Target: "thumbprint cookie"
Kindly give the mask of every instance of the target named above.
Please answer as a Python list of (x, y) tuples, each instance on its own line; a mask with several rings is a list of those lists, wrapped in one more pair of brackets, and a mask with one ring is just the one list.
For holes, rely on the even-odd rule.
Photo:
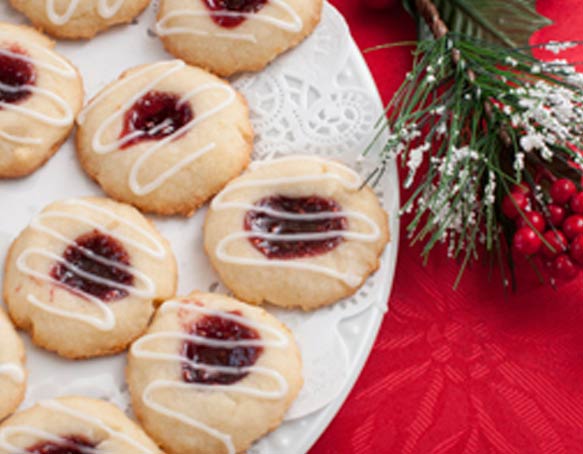
[(11, 323), (2, 310), (0, 310), (0, 421), (14, 411), (24, 398), (26, 386), (25, 355), (25, 351), (22, 341), (14, 329)]
[(10, 0), (14, 8), (26, 15), (36, 27), (58, 38), (69, 39), (88, 39), (93, 37), (98, 33), (115, 25), (129, 23), (143, 11), (149, 4), (151, 0)]
[(25, 176), (33, 172), (45, 163), (59, 148), (69, 135), (73, 127), (75, 118), (83, 103), (83, 84), (77, 69), (53, 50), (54, 43), (44, 36), (31, 28), (0, 23), (0, 178), (13, 178)]
[(161, 0), (156, 31), (171, 54), (191, 64), (203, 67), (224, 77), (243, 71), (259, 71), (280, 54), (296, 45), (313, 32), (320, 19), (323, 4), (322, 0)]
[(315, 157), (291, 156), (274, 160), (254, 163), (248, 172), (231, 182), (215, 197), (207, 214), (204, 235), (205, 248), (213, 265), (227, 287), (241, 300), (255, 304), (270, 303), (287, 308), (298, 307), (309, 310), (326, 305), (353, 294), (378, 267), (380, 257), (389, 239), (387, 215), (373, 191), (365, 186), (358, 174), (341, 164)]
[(82, 397), (64, 397), (57, 399), (42, 401), (30, 408), (17, 413), (0, 425), (0, 454), (28, 453), (35, 454), (163, 454), (152, 440), (118, 408), (108, 402)]
[(70, 358), (84, 358), (115, 353), (126, 349), (130, 343), (144, 332), (154, 311), (154, 304), (174, 295), (177, 278), (177, 265), (168, 243), (149, 222), (135, 208), (106, 199), (83, 198), (60, 201), (52, 204), (37, 215), (11, 246), (6, 263), (4, 285), (4, 298), (11, 316), (17, 327), (28, 331), (37, 345)]
[(117, 200), (132, 204), (143, 211), (166, 215), (189, 215), (245, 169), (249, 162), (253, 143), (253, 134), (246, 102), (228, 83), (202, 70), (175, 60), (146, 65), (128, 71), (94, 98), (78, 116), (77, 147), (81, 164), (88, 174), (99, 183), (106, 193)]
[(133, 344), (129, 353), (128, 380), (134, 410), (147, 433), (169, 454), (233, 454), (243, 452), (256, 440), (279, 425), (303, 384), (300, 353), (291, 333), (282, 323), (260, 308), (247, 305), (222, 295), (195, 292), (188, 297), (165, 302), (159, 309), (147, 333)]

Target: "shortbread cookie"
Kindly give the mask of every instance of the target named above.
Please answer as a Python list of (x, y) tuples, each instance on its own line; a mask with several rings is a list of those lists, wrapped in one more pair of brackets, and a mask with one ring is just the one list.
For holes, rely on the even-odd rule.
[(163, 454), (154, 442), (118, 408), (108, 402), (82, 397), (64, 397), (58, 399), (43, 401), (28, 409), (15, 414), (0, 426), (0, 454), (28, 453), (39, 454)]
[(317, 0), (161, 0), (156, 31), (161, 38), (167, 50), (175, 56), (191, 64), (206, 68), (222, 76), (227, 76), (243, 71), (259, 71), (280, 54), (298, 44), (314, 30), (320, 19), (323, 1)]
[(147, 433), (169, 454), (232, 454), (243, 452), (256, 440), (280, 424), (286, 411), (297, 395), (302, 385), (300, 353), (291, 333), (283, 324), (262, 309), (247, 305), (222, 295), (195, 292), (188, 297), (165, 302), (160, 308), (147, 334), (133, 344), (129, 354), (128, 381), (134, 409)]
[(135, 208), (106, 199), (84, 198), (56, 202), (44, 209), (19, 236), (12, 245), (6, 262), (4, 286), (4, 298), (12, 318), (17, 326), (29, 332), (37, 345), (71, 358), (83, 358), (114, 353), (125, 349), (128, 344), (144, 332), (154, 311), (154, 304), (174, 295), (177, 278), (177, 265), (168, 243), (148, 221)]
[(309, 310), (332, 303), (355, 292), (379, 266), (379, 258), (389, 239), (387, 216), (372, 190), (367, 187), (362, 188), (362, 180), (355, 172), (341, 164), (315, 157), (293, 156), (272, 161), (254, 163), (249, 172), (233, 181), (213, 200), (206, 219), (204, 238), (206, 251), (224, 283), (242, 300), (256, 304), (268, 302), (283, 307), (299, 307)]
[(52, 50), (54, 43), (31, 28), (0, 23), (0, 178), (13, 178), (28, 175), (45, 163), (59, 148), (68, 136), (74, 124), (74, 120), (83, 103), (83, 84), (78, 71), (65, 59)]
[(142, 66), (129, 71), (94, 98), (79, 116), (77, 139), (78, 153), (83, 167), (111, 197), (134, 205), (142, 210), (167, 215), (176, 214), (189, 215), (248, 165), (253, 143), (253, 134), (246, 102), (229, 84), (200, 69), (188, 66), (178, 60)]
[(143, 11), (149, 4), (151, 0), (10, 0), (13, 6), (28, 17), (35, 26), (58, 38), (71, 39), (90, 39), (98, 33), (115, 25), (129, 23)]
[(26, 387), (25, 354), (23, 343), (10, 322), (2, 310), (0, 308), (0, 421), (14, 411), (23, 399)]

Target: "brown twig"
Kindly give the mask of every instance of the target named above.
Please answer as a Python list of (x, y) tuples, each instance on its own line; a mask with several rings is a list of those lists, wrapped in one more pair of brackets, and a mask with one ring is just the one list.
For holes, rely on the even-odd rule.
[(443, 38), (449, 31), (448, 27), (443, 21), (436, 7), (430, 0), (416, 0), (415, 2), (417, 10), (428, 26), (436, 39)]

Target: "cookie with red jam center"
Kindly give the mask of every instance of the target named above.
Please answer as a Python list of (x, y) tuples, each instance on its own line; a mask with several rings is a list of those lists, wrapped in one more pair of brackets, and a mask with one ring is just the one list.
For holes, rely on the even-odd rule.
[(168, 243), (148, 220), (133, 207), (102, 198), (82, 198), (55, 202), (34, 217), (30, 224), (13, 243), (10, 249), (5, 270), (5, 301), (16, 325), (31, 334), (34, 342), (39, 346), (69, 358), (86, 358), (116, 353), (123, 350), (146, 329), (157, 302), (174, 294), (177, 277), (176, 262)]
[(247, 166), (250, 158), (254, 136), (246, 103), (240, 94), (228, 83), (201, 69), (188, 66), (181, 61), (173, 60), (146, 65), (129, 70), (90, 102), (78, 119), (77, 141), (78, 155), (85, 171), (113, 198), (134, 205), (142, 211), (165, 215), (190, 215)]
[(116, 406), (106, 401), (82, 397), (63, 397), (56, 399), (44, 400), (31, 407), (14, 414), (0, 424), (0, 435), (3, 453), (56, 454), (97, 454), (103, 452), (110, 454), (163, 454), (154, 442)]
[(76, 68), (66, 59), (53, 50), (54, 43), (38, 31), (22, 26), (0, 23), (0, 105), (0, 178), (17, 178), (29, 175), (38, 169), (59, 150), (61, 145), (67, 138), (74, 125), (75, 117), (82, 107), (84, 95), (82, 79)]
[(165, 47), (170, 53), (192, 65), (207, 68), (214, 73), (226, 78), (240, 72), (261, 70), (282, 53), (295, 47), (313, 32), (320, 20), (323, 4), (321, 0), (161, 0), (155, 31), (162, 41)]
[(36, 28), (43, 30), (47, 33), (58, 38), (75, 40), (92, 38), (98, 33), (117, 25), (131, 23), (148, 5), (151, 0), (68, 0), (64, 1), (44, 0), (10, 0), (11, 5), (29, 18)]
[(373, 191), (365, 185), (358, 174), (343, 164), (313, 156), (295, 155), (273, 160), (255, 163), (252, 169), (230, 183), (215, 197), (207, 214), (204, 235), (205, 250), (224, 284), (239, 298), (253, 304), (269, 303), (288, 308), (297, 307), (310, 310), (334, 303), (355, 293), (380, 264), (380, 257), (389, 239), (387, 215)]
[(245, 452), (256, 440), (279, 425), (302, 385), (302, 365), (298, 347), (290, 331), (277, 319), (262, 309), (248, 305), (223, 295), (196, 292), (186, 297), (167, 301), (160, 306), (146, 334), (132, 344), (128, 358), (127, 378), (132, 400), (132, 407), (147, 431), (168, 454), (198, 454), (236, 452)]

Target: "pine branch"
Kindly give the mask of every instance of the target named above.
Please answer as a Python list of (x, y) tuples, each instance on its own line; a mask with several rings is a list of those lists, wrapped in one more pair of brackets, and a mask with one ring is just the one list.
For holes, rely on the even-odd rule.
[[(403, 185), (407, 188), (416, 185), (401, 211), (415, 213), (406, 228), (412, 242), (424, 242), (422, 255), (426, 258), (438, 243), (446, 242), (449, 256), (461, 259), (461, 273), (484, 249), (499, 258), (503, 252), (507, 253), (510, 275), (514, 280), (514, 266), (509, 248), (515, 226), (502, 213), (502, 200), (518, 185), (527, 180), (542, 212), (547, 212), (548, 197), (539, 178), (541, 168), (551, 175), (565, 175), (574, 180), (578, 178), (583, 160), (578, 150), (583, 149), (583, 77), (563, 62), (544, 63), (535, 59), (524, 49), (513, 49), (487, 43), (449, 30), (434, 4), (428, 0), (415, 0), (416, 7), (434, 35), (434, 39), (419, 41), (413, 67), (387, 107), (389, 138), (381, 155), (379, 168), (369, 177), (373, 183), (382, 178), (386, 163), (395, 156), (409, 169)], [(578, 43), (550, 43), (546, 48), (557, 52)], [(530, 221), (522, 214), (528, 226)]]

